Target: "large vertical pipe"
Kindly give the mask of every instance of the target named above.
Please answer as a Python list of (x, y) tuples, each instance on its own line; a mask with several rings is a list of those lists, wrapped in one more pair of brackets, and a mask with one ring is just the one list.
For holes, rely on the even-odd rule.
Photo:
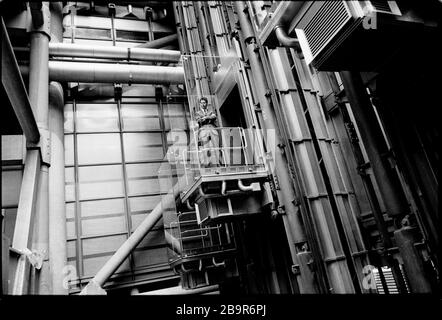
[(404, 267), (411, 290), (412, 293), (431, 293), (432, 291), (431, 284), (426, 275), (425, 269), (420, 254), (415, 246), (416, 240), (416, 231), (414, 228), (407, 226), (403, 226), (402, 228), (394, 232), (394, 236), (401, 255), (404, 262)]
[(42, 9), (44, 22), (40, 28), (31, 30), (31, 36), (29, 78), (29, 97), (38, 126), (42, 135), (40, 142), (40, 148), (43, 160), (40, 167), (40, 177), (39, 181), (33, 242), (32, 247), (43, 254), (43, 261), (41, 269), (35, 273), (36, 286), (35, 293), (43, 294), (47, 294), (51, 292), (51, 286), (49, 265), (48, 261), (49, 239), (48, 229), (49, 225), (49, 202), (48, 185), (49, 157), (47, 157), (48, 148), (47, 147), (49, 115), (48, 110), (48, 85), (49, 81), (48, 60), (49, 43), (50, 37), (48, 33), (50, 20), (48, 3), (43, 3)]
[[(355, 117), (356, 122), (372, 168), (387, 210), (387, 214), (396, 219), (396, 225), (399, 229), (398, 222), (409, 213), (407, 202), (398, 178), (385, 157), (388, 152), (388, 148), (381, 131), (373, 108), (371, 104), (360, 75), (355, 72), (346, 71), (341, 73), (341, 77), (343, 81), (345, 90)], [(411, 279), (410, 284), (422, 282), (422, 286), (418, 284), (412, 285), (412, 290), (416, 290), (416, 292), (429, 292), (430, 290), (428, 283), (423, 282), (424, 276), (423, 270), (421, 266), (421, 259), (415, 251), (414, 246), (413, 239), (410, 235), (412, 231), (401, 228), (395, 232), (395, 238), (398, 243), (398, 247), (404, 262), (404, 265), (407, 275)]]
[(49, 112), (50, 116), (49, 123), (51, 134), (51, 166), (49, 172), (49, 258), (52, 281), (52, 294), (67, 294), (67, 288), (63, 287), (64, 269), (67, 263), (66, 240), (66, 223), (65, 200), (65, 188), (64, 184), (65, 180), (64, 157), (64, 128), (63, 105), (63, 90), (60, 84), (55, 82), (51, 82), (49, 90)]
[(409, 211), (406, 199), (398, 179), (387, 160), (388, 148), (381, 131), (375, 113), (368, 96), (359, 73), (350, 71), (342, 71), (341, 75), (346, 93), (355, 117), (356, 122), (370, 162), (371, 167), (378, 183), (388, 214), (393, 217), (404, 217)]
[[(64, 269), (67, 264), (67, 257), (66, 240), (67, 236), (66, 229), (65, 193), (64, 182), (65, 184), (64, 156), (64, 135), (63, 88), (59, 83), (51, 82), (49, 88), (49, 129), (51, 133), (51, 166), (49, 170), (49, 260), (52, 279), (52, 293), (65, 295), (69, 292), (63, 284), (64, 275), (63, 273)], [(59, 2), (51, 3), (51, 42), (62, 42), (63, 33), (62, 20), (62, 4)]]
[[(298, 265), (298, 259), (294, 243), (305, 241), (305, 237), (300, 218), (300, 213), (298, 209), (293, 203), (295, 196), (290, 179), (291, 175), (289, 171), (281, 149), (278, 147), (283, 144), (278, 134), (274, 134), (274, 139), (267, 140), (267, 149), (275, 151), (274, 158), (274, 169), (280, 185), (280, 190), (278, 193), (285, 208), (286, 213), (283, 217), (284, 223), (288, 232), (289, 243), (292, 256), (293, 263)], [(260, 106), (262, 110), (262, 119), (265, 130), (275, 130), (279, 127), (276, 121), (276, 117), (266, 97), (266, 81), (264, 76), (264, 72), (258, 58), (258, 54), (255, 50), (255, 37), (247, 34), (246, 46), (255, 86)], [(245, 8), (242, 1), (235, 2), (236, 9), (239, 19), (241, 29), (250, 32), (251, 28), (249, 20), (244, 15)], [(300, 289), (302, 293), (316, 293), (316, 285), (313, 280), (315, 276), (307, 276), (300, 279)], [(309, 268), (305, 268), (303, 264), (299, 264), (302, 273), (309, 274), (312, 272)]]

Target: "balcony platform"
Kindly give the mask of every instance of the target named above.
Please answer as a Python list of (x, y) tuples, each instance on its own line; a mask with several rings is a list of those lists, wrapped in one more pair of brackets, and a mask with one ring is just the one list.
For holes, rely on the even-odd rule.
[(184, 203), (189, 200), (194, 200), (200, 193), (200, 188), (205, 189), (210, 188), (218, 182), (220, 190), (221, 186), (220, 182), (225, 181), (227, 182), (237, 180), (241, 180), (250, 183), (264, 181), (268, 178), (268, 173), (264, 166), (260, 165), (249, 165), (245, 166), (214, 167), (208, 168), (200, 168), (201, 175), (194, 180), (193, 184), (188, 189), (181, 193), (181, 201)]

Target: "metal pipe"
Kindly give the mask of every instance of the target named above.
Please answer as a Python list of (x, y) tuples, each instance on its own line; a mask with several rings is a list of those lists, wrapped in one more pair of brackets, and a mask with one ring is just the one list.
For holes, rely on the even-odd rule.
[[(221, 193), (222, 195), (226, 195), (226, 184), (227, 184), (225, 180), (223, 180), (221, 186)], [(239, 181), (238, 182), (239, 184)]]
[(244, 185), (241, 179), (238, 179), (238, 188), (242, 191), (253, 191), (253, 187), (252, 184), (248, 186)]
[(394, 237), (404, 262), (404, 267), (411, 290), (412, 293), (432, 293), (431, 283), (426, 276), (426, 272), (420, 254), (415, 246), (416, 240), (416, 229), (409, 226), (403, 226), (401, 229), (394, 231)]
[(175, 67), (118, 64), (92, 63), (49, 61), (49, 69), (50, 79), (54, 81), (65, 82), (81, 82), (104, 83), (123, 83), (154, 84), (184, 83), (184, 68), (179, 66)]
[(193, 206), (190, 204), (190, 200), (187, 200), (186, 203), (188, 209), (192, 211), (195, 210), (195, 206)]
[(49, 137), (48, 131), (49, 119), (48, 103), (49, 95), (49, 72), (48, 67), (49, 53), (49, 23), (50, 19), (49, 14), (49, 3), (42, 3), (42, 10), (44, 19), (43, 26), (38, 29), (32, 29), (30, 37), (31, 41), (29, 73), (29, 96), (40, 132), (46, 137), (41, 139), (40, 147), (42, 159), (40, 169), (40, 173), (35, 221), (32, 248), (43, 254), (43, 260), (41, 269), (36, 276), (37, 284), (36, 289), (39, 294), (47, 294), (51, 292), (51, 282), (48, 251), (49, 247), (49, 178), (48, 174), (50, 158), (46, 155), (49, 151), (47, 145)]
[(409, 212), (409, 210), (406, 199), (397, 176), (386, 159), (381, 156), (388, 154), (388, 148), (383, 136), (381, 129), (359, 73), (348, 71), (344, 71), (340, 73), (342, 78), (346, 94), (350, 103), (362, 139), (374, 174), (387, 210), (388, 215), (393, 216), (403, 216)]
[(143, 44), (136, 46), (138, 48), (159, 48), (174, 42), (178, 40), (178, 36), (177, 34), (174, 34), (167, 36), (151, 41), (149, 41)]
[(274, 29), (275, 34), (280, 44), (285, 47), (289, 47), (294, 48), (299, 51), (301, 51), (299, 40), (288, 36), (287, 33), (281, 25), (277, 25)]
[(107, 46), (95, 46), (65, 43), (49, 43), (49, 53), (51, 56), (74, 57), (94, 58), (101, 59), (118, 59), (140, 61), (171, 62), (178, 62), (182, 56), (179, 50), (170, 50), (146, 48), (115, 47)]
[(236, 1), (235, 4), (238, 20), (242, 33), (245, 42), (249, 41), (250, 39), (254, 37), (253, 29), (252, 29), (251, 25), (248, 20), (246, 14), (247, 9), (243, 1)]
[[(67, 252), (66, 243), (67, 239), (65, 201), (65, 170), (64, 166), (65, 162), (64, 153), (64, 108), (63, 89), (60, 83), (55, 82), (51, 82), (49, 86), (49, 129), (51, 133), (51, 166), (49, 169), (49, 260), (52, 279), (52, 294), (64, 295), (68, 295), (68, 289), (64, 284), (65, 275), (64, 270), (67, 264)], [(50, 45), (54, 42), (61, 42), (63, 38), (62, 13), (62, 2), (54, 2), (50, 4), (51, 14), (51, 40)]]

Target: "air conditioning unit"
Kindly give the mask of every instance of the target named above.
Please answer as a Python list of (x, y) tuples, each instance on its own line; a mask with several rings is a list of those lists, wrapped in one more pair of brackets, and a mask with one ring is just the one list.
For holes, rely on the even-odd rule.
[(291, 27), (294, 28), (306, 61), (319, 70), (328, 71), (333, 71), (353, 69), (364, 71), (371, 71), (402, 44), (407, 38), (408, 28), (402, 28), (410, 24), (410, 19), (401, 19), (402, 13), (395, 1), (306, 1), (292, 22)]

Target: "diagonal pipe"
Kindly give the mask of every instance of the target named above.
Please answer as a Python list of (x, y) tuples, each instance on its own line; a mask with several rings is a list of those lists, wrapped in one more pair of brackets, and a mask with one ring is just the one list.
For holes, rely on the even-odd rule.
[(136, 247), (162, 216), (164, 209), (175, 204), (175, 198), (180, 194), (180, 190), (177, 186), (181, 185), (179, 181), (164, 197), (155, 207), (141, 223), (132, 234), (119, 248), (114, 254), (97, 273), (84, 289), (81, 291), (80, 295), (99, 294), (106, 294), (102, 287), (109, 277), (115, 272), (128, 256)]

